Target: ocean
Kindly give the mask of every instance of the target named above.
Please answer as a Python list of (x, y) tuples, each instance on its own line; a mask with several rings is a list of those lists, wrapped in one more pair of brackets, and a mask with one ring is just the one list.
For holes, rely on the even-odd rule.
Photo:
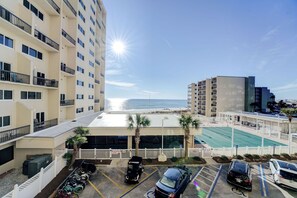
[(106, 99), (105, 108), (105, 110), (110, 111), (132, 110), (145, 109), (173, 109), (186, 108), (187, 106), (187, 100), (178, 100), (158, 99), (119, 99), (115, 98), (113, 99)]

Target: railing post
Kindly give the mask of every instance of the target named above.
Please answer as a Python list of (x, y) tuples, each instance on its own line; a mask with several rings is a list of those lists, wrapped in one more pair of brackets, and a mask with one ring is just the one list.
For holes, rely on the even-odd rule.
[(259, 156), (260, 152), (260, 146), (258, 146), (257, 153)]
[(173, 154), (173, 157), (176, 157), (176, 151), (174, 146), (173, 150), (174, 148), (173, 152), (174, 150)]
[(37, 192), (41, 192), (42, 188), (42, 179), (43, 181), (44, 168), (41, 168), (41, 169), (39, 173), (39, 191)]
[(122, 151), (120, 149), (120, 159), (122, 159)]
[(147, 149), (145, 147), (145, 154), (144, 159), (147, 159)]
[(14, 186), (14, 188), (12, 194), (12, 198), (17, 198), (18, 196), (19, 191), (19, 187), (16, 183)]
[(57, 156), (55, 156), (54, 165), (54, 177), (56, 177), (57, 173)]
[(113, 149), (109, 148), (109, 158), (112, 158), (112, 150)]
[(132, 158), (132, 148), (130, 148), (129, 153), (129, 157)]
[(81, 159), (81, 148), (79, 148), (79, 159)]
[(95, 147), (94, 150), (94, 159), (98, 158), (96, 157), (97, 153), (97, 151)]

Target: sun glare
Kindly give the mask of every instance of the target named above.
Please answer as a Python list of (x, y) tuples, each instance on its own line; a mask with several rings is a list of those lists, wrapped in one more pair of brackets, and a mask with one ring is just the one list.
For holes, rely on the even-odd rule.
[(118, 56), (123, 55), (125, 53), (126, 49), (126, 47), (123, 41), (119, 40), (116, 40), (112, 42), (112, 51)]

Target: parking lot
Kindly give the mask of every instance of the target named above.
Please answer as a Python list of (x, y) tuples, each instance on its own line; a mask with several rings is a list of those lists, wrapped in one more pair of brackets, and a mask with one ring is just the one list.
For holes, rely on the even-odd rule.
[[(285, 197), (297, 197), (297, 192), (286, 188), (275, 185), (267, 162), (260, 164), (256, 164), (252, 165), (253, 181), (253, 189), (251, 193), (244, 190), (234, 187), (226, 182), (228, 165), (217, 165), (195, 166), (189, 166), (193, 174), (193, 178), (184, 192), (182, 197), (194, 198), (210, 196), (211, 197), (278, 197), (276, 198)], [(105, 167), (98, 167), (98, 171), (91, 179), (86, 188), (79, 196), (83, 198), (93, 198), (101, 197), (105, 198), (122, 197), (126, 198), (145, 197), (154, 198), (154, 187), (156, 183), (167, 169), (165, 166), (146, 166), (138, 184), (126, 184), (124, 181), (126, 168), (122, 167), (111, 167), (107, 166)]]

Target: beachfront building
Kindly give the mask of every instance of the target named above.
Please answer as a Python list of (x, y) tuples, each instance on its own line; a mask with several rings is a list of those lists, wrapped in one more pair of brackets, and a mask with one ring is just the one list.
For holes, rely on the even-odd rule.
[(224, 76), (219, 76), (203, 80), (198, 82), (198, 93), (197, 108), (198, 114), (203, 115), (209, 117), (216, 117), (218, 112), (233, 111), (251, 111), (250, 105), (254, 100), (254, 93), (255, 77), (246, 77)]
[(197, 102), (198, 98), (198, 85), (194, 83), (190, 83), (192, 84), (188, 85), (188, 90), (187, 107), (189, 111), (191, 111), (192, 114), (197, 114), (198, 110)]
[[(65, 141), (69, 136), (63, 135), (69, 128), (62, 128), (59, 132), (59, 142), (48, 142), (41, 138), (37, 138), (31, 142), (22, 140), (23, 136), (29, 134), (36, 134), (37, 130), (41, 132), (47, 128), (64, 122), (93, 114), (104, 109), (105, 64), (106, 12), (101, 0), (86, 1), (52, 0), (1, 0), (0, 5), (0, 108), (0, 156), (7, 156), (0, 162), (0, 174), (12, 168), (20, 166), (27, 154), (46, 153), (54, 153), (56, 147), (65, 147)], [(46, 135), (50, 137), (56, 133)]]
[(265, 112), (269, 111), (267, 105), (269, 102), (271, 103), (275, 102), (275, 95), (272, 93), (270, 91), (267, 87), (256, 87), (255, 90), (255, 103), (253, 104), (255, 109), (254, 111), (259, 112)]

